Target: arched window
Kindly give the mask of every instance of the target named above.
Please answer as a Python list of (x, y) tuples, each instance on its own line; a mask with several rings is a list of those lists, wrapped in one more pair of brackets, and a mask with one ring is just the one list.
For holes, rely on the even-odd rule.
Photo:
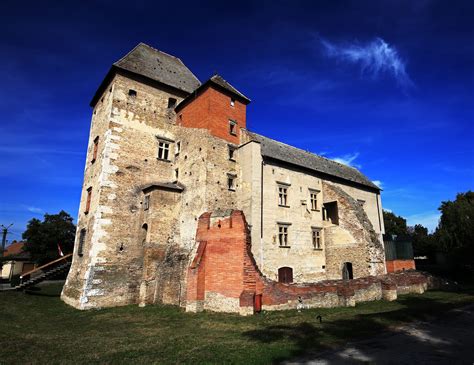
[(292, 268), (288, 267), (282, 267), (278, 269), (278, 281), (281, 283), (286, 283), (286, 284), (294, 282), (293, 281), (293, 272)]
[(147, 236), (148, 226), (145, 222), (142, 226), (141, 239), (142, 237), (142, 244), (145, 244), (147, 240)]

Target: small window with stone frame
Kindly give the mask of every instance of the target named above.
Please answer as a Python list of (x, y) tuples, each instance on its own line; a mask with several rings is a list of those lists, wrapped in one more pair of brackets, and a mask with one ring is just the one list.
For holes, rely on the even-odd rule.
[(229, 160), (231, 161), (235, 161), (233, 162), (237, 161), (235, 159), (235, 152), (237, 148), (235, 146), (229, 145), (228, 146), (228, 152)]
[(322, 249), (322, 229), (318, 227), (312, 227), (312, 240), (313, 248), (317, 250)]
[(144, 210), (148, 210), (150, 206), (150, 195), (145, 195), (144, 200), (144, 205), (143, 203)]
[(235, 121), (231, 120), (229, 120), (229, 133), (232, 135), (236, 136), (237, 134), (237, 123)]
[(170, 143), (169, 141), (162, 140), (158, 140), (158, 159), (166, 161), (169, 161)]
[(80, 230), (79, 240), (78, 245), (78, 250), (77, 252), (78, 256), (82, 257), (83, 256), (84, 242), (85, 244), (86, 229), (84, 228)]
[(230, 100), (230, 106), (233, 107), (235, 106), (235, 100), (236, 99), (232, 98)]
[(168, 109), (173, 109), (175, 108), (177, 103), (177, 99), (173, 98), (169, 98), (168, 101)]
[(227, 186), (229, 191), (235, 191), (236, 185), (236, 175), (232, 174), (228, 174), (227, 177)]
[(93, 155), (91, 161), (91, 163), (93, 163), (95, 162), (97, 158), (98, 150), (99, 136), (98, 136), (94, 139), (93, 144)]
[(88, 214), (90, 210), (91, 201), (92, 195), (92, 187), (90, 187), (87, 189), (87, 193), (86, 204), (84, 214)]
[(175, 155), (179, 155), (179, 154), (181, 150), (181, 142), (179, 141), (177, 141), (175, 147)]
[(289, 227), (291, 225), (287, 224), (279, 223), (278, 226), (278, 242), (280, 247), (289, 247), (289, 241), (288, 239)]
[(313, 211), (317, 211), (319, 210), (318, 203), (318, 195), (319, 191), (317, 190), (310, 189), (310, 196), (311, 210)]
[(278, 205), (282, 207), (288, 207), (288, 186), (286, 185), (278, 185)]

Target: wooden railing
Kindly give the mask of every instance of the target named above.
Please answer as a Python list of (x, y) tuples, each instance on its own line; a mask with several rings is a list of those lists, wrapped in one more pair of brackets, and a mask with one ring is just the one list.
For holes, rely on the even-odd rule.
[(72, 257), (73, 254), (71, 253), (57, 259), (47, 263), (32, 270), (25, 273), (20, 276), (21, 279), (23, 279), (38, 271), (42, 270), (64, 260), (64, 261), (71, 257)]

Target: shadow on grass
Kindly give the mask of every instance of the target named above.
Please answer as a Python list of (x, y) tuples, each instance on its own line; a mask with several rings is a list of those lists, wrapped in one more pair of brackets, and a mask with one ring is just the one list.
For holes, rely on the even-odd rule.
[[(471, 354), (471, 346), (466, 345), (460, 352), (459, 345), (459, 339), (448, 341), (437, 339), (446, 337), (446, 332), (434, 327), (426, 329), (423, 336), (417, 337), (401, 331), (396, 327), (410, 322), (430, 319), (435, 323), (439, 323), (437, 318), (448, 322), (460, 314), (448, 311), (463, 304), (473, 303), (468, 301), (456, 304), (443, 302), (433, 298), (411, 297), (400, 297), (398, 301), (405, 308), (387, 312), (364, 314), (359, 314), (349, 319), (327, 320), (320, 324), (316, 318), (318, 310), (314, 310), (314, 322), (306, 322), (295, 325), (270, 325), (257, 330), (246, 331), (244, 335), (256, 342), (267, 344), (283, 340), (293, 344), (293, 350), (288, 357), (272, 359), (275, 364), (305, 355), (304, 361), (315, 357), (327, 350), (331, 350), (350, 341), (373, 338), (360, 346), (363, 350), (358, 352), (360, 356), (359, 361), (374, 363), (386, 363), (388, 359), (377, 351), (385, 347), (378, 339), (382, 334), (385, 339), (397, 334), (398, 341), (411, 343), (419, 354), (424, 354), (428, 357), (432, 357), (432, 361), (437, 362), (436, 359), (444, 361), (450, 359), (459, 360), (461, 351), (470, 351), (465, 360), (472, 361)], [(333, 353), (333, 361), (338, 363), (357, 359), (352, 357), (344, 358)], [(466, 338), (469, 342), (469, 331), (474, 329), (474, 321), (467, 328)], [(404, 349), (398, 349), (402, 357)]]
[(61, 282), (53, 283), (43, 286), (35, 286), (31, 287), (23, 292), (27, 295), (39, 296), (48, 297), (60, 297), (61, 293), (64, 283), (62, 280)]

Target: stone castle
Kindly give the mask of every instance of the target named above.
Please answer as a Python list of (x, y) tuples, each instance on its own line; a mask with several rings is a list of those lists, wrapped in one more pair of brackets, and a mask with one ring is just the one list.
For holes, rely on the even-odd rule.
[[(254, 133), (246, 129), (246, 108), (251, 100), (217, 74), (202, 84), (180, 59), (141, 43), (112, 65), (91, 101), (93, 111), (72, 266), (62, 293), (64, 302), (81, 309), (137, 304), (167, 303), (185, 307), (188, 311), (211, 310), (249, 314), (256, 310), (290, 308), (301, 295), (313, 306), (350, 305), (350, 301), (382, 297), (382, 285), (373, 278), (386, 272), (382, 236), (384, 229), (379, 188), (356, 169)], [(340, 283), (352, 279), (359, 286), (349, 295)]]

